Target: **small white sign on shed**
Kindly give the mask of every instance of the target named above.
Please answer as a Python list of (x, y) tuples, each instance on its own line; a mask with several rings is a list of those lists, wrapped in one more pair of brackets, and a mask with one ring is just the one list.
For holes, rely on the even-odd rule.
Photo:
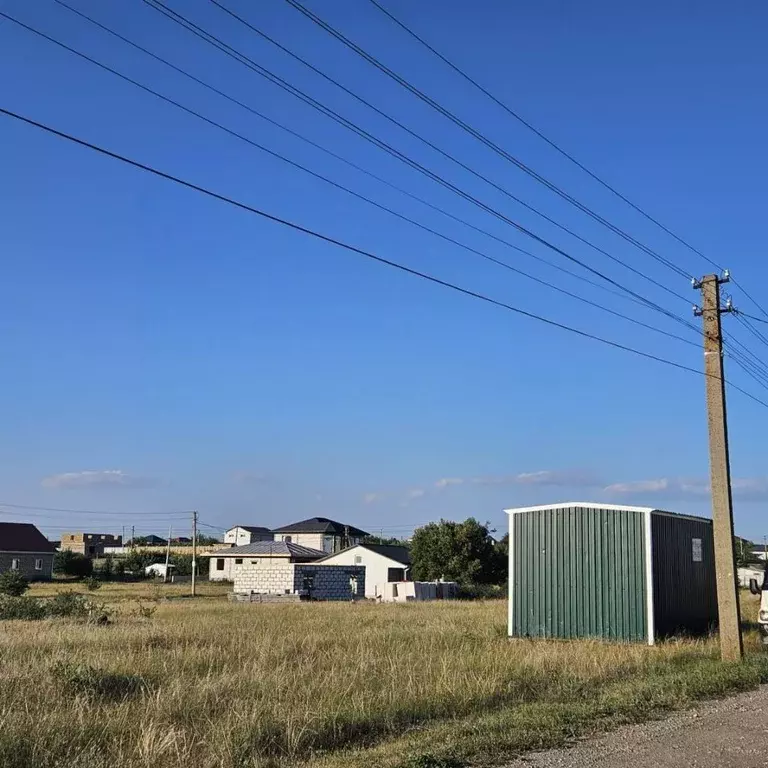
[(703, 554), (702, 539), (698, 538), (692, 538), (692, 558), (693, 562), (703, 562)]

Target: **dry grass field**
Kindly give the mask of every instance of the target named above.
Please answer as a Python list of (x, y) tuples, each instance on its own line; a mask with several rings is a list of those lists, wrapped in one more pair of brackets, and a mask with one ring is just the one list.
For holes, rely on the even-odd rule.
[[(182, 768), (279, 768), (305, 764), (314, 768), (344, 768), (363, 765), (396, 768), (444, 768), (474, 764), (494, 765), (524, 750), (560, 743), (592, 731), (656, 716), (701, 699), (753, 687), (768, 676), (754, 631), (746, 637), (751, 656), (744, 665), (720, 665), (714, 640), (680, 640), (651, 647), (593, 642), (516, 642), (506, 638), (506, 605), (503, 601), (391, 605), (351, 604), (229, 605), (219, 585), (203, 585), (204, 598), (153, 601), (167, 592), (175, 598), (189, 586), (125, 585), (106, 585), (93, 596), (114, 606), (113, 622), (106, 626), (91, 626), (64, 620), (0, 622), (0, 764), (5, 768)], [(31, 594), (45, 596), (61, 586), (38, 584)], [(138, 609), (140, 604), (157, 608), (152, 616)], [(754, 602), (747, 603), (745, 613), (755, 612)]]

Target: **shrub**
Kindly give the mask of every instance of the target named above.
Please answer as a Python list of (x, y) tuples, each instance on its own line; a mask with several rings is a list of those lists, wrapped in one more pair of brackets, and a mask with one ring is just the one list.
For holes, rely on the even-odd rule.
[(110, 622), (111, 613), (104, 604), (90, 599), (86, 596), (72, 591), (59, 593), (47, 603), (47, 613), (50, 617), (61, 618), (82, 619), (95, 624), (106, 624)]
[(53, 676), (61, 682), (74, 693), (118, 701), (147, 691), (150, 687), (146, 679), (139, 675), (107, 672), (87, 664), (70, 664), (59, 662), (52, 669)]
[(24, 594), (29, 587), (28, 581), (16, 570), (8, 570), (0, 575), (0, 594), (15, 597), (19, 597)]
[(94, 576), (90, 576), (85, 579), (84, 583), (86, 587), (89, 591), (95, 591), (101, 588), (101, 584), (99, 580)]
[(46, 607), (41, 601), (34, 598), (23, 596), (10, 596), (4, 595), (0, 597), (0, 620), (41, 620), (46, 618)]
[(55, 554), (53, 568), (54, 572), (64, 575), (83, 578), (91, 575), (93, 571), (93, 564), (91, 560), (84, 555), (68, 550), (63, 550)]

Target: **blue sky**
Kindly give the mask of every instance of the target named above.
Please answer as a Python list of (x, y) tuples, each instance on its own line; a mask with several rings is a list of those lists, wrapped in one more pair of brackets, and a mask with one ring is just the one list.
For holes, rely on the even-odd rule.
[[(709, 515), (704, 379), (573, 336), (390, 270), (3, 118), (0, 122), (3, 280), (0, 326), (4, 357), (1, 404), (0, 503), (94, 511), (92, 515), (5, 507), (4, 517), (35, 521), (51, 535), (72, 527), (155, 530), (188, 525), (180, 511), (197, 508), (206, 524), (224, 528), (235, 522), (272, 525), (323, 514), (377, 532), (404, 534), (430, 519), (475, 516), (503, 528), (505, 507), (577, 498), (659, 506)], [(384, 0), (385, 6), (554, 141), (736, 276), (763, 305), (767, 305), (763, 231), (766, 173), (765, 8), (738, 2), (725, 13), (720, 3), (528, 3)], [(4, 20), (0, 22), (2, 106), (279, 215), (513, 305), (700, 369), (701, 350), (627, 323), (475, 257), (248, 146)], [(586, 285), (426, 208), (254, 116), (100, 31), (50, 0), (6, 0), (1, 10), (292, 159), (485, 253), (600, 304), (697, 341), (696, 335), (653, 312)], [(280, 0), (259, 3), (225, 0), (226, 5), (430, 141), (595, 244), (694, 302), (698, 298), (686, 281), (564, 202), (389, 80)], [(501, 238), (557, 263), (562, 258), (403, 165), (137, 2), (70, 1), (73, 6), (323, 146)], [(606, 191), (452, 72), (365, 1), (308, 2), (323, 18), (517, 157), (695, 276), (711, 270), (707, 264)], [(525, 210), (260, 39), (210, 3), (196, 0), (173, 6), (247, 55), (483, 201), (620, 282), (688, 319), (691, 307)], [(734, 392), (729, 401), (737, 531), (762, 538), (768, 487), (762, 432), (765, 408)], [(728, 329), (762, 357), (768, 351), (728, 317)], [(731, 364), (728, 375), (759, 397), (761, 388)], [(760, 312), (733, 286), (734, 302), (753, 315)]]

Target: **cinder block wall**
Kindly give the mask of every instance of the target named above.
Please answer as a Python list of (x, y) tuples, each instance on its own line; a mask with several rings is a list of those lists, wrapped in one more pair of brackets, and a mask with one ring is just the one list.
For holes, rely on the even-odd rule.
[[(320, 600), (351, 600), (354, 596), (363, 597), (365, 593), (365, 566), (356, 566), (297, 564), (293, 566), (293, 590), (297, 592), (304, 592), (305, 577), (311, 576), (313, 583), (311, 591), (311, 597)], [(357, 586), (356, 595), (352, 593), (351, 582), (352, 577), (357, 580)]]
[(246, 593), (285, 594), (293, 591), (293, 567), (286, 558), (278, 564), (263, 565), (250, 563), (247, 559), (243, 564), (233, 566), (233, 592)]

